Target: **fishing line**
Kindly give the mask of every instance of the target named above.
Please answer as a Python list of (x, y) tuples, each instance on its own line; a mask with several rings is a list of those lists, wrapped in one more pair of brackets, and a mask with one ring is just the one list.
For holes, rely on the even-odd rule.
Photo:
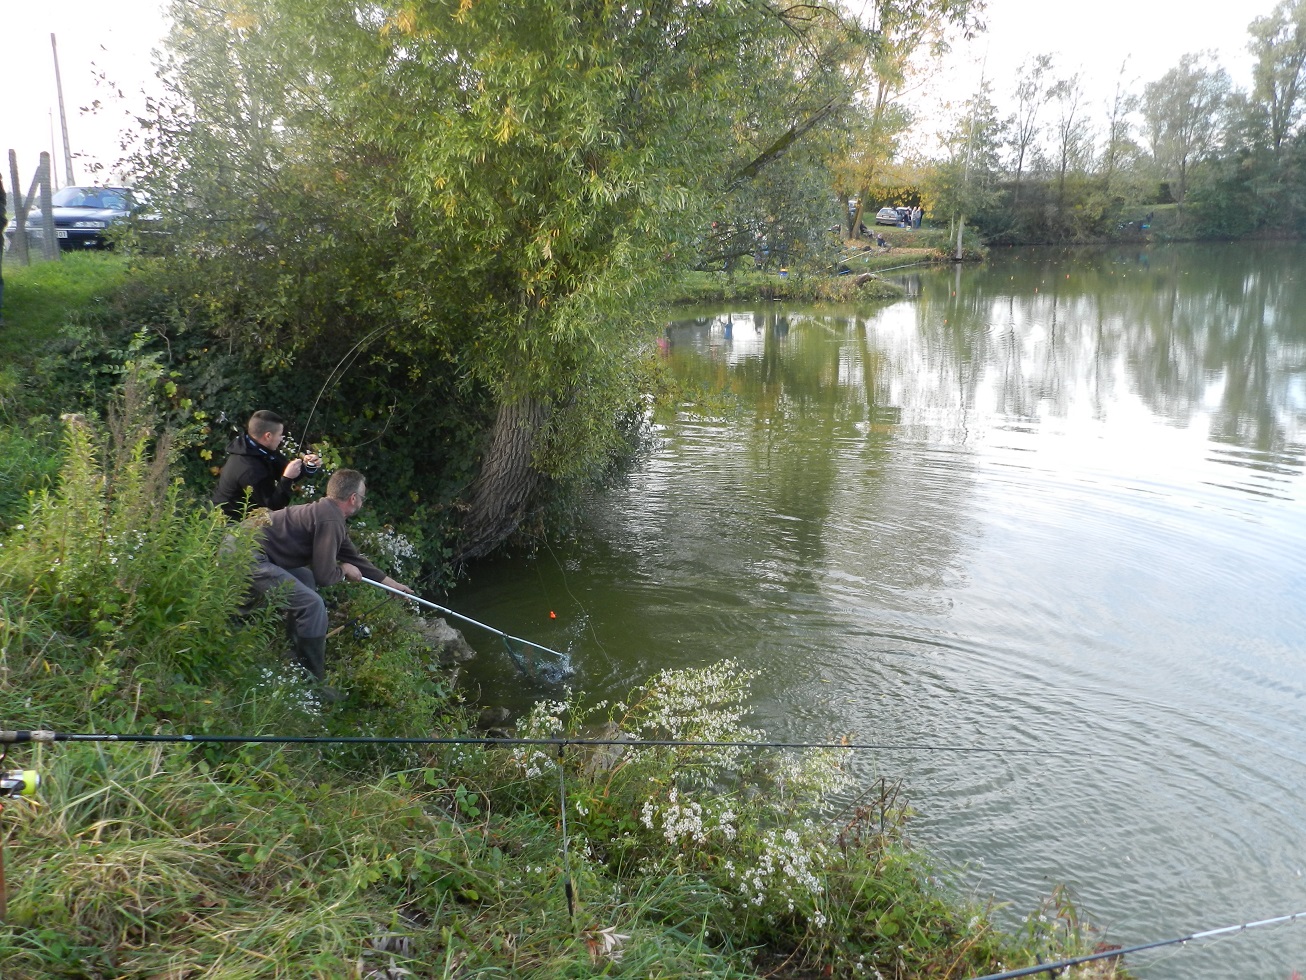
[[(581, 610), (585, 617), (588, 630), (598, 648), (602, 652), (609, 664), (613, 664), (612, 658), (600, 640), (593, 624), (593, 618), (585, 605), (575, 595), (570, 588), (565, 568), (554, 551), (546, 537), (544, 543), (560, 573), (565, 591), (572, 600)], [(542, 574), (540, 576), (542, 582)]]
[(299, 445), (307, 445), (307, 437), (316, 409), (328, 387), (342, 379), (346, 371), (352, 367), (352, 362), (342, 370), (342, 366), (364, 345), (370, 342), (378, 336), (394, 328), (397, 324), (392, 323), (374, 329), (354, 344), (337, 363), (321, 386), (302, 430)]
[(973, 980), (1008, 980), (1043, 973), (1053, 973), (1085, 963), (1162, 947), (1235, 934), (1262, 927), (1292, 922), (1300, 918), (1306, 918), (1306, 911), (1278, 917), (1193, 933), (1180, 937), (1150, 942), (1086, 955), (994, 974), (988, 974), (973, 978)]

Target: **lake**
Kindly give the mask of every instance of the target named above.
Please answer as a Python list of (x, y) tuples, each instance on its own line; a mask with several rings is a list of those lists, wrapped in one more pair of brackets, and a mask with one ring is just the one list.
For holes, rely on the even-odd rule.
[[(1306, 248), (1299, 245), (1222, 245), (1093, 250), (1002, 250), (978, 267), (901, 270), (908, 298), (868, 312), (833, 312), (761, 303), (698, 311), (672, 326), (666, 356), (687, 403), (656, 423), (652, 448), (620, 486), (592, 498), (574, 541), (481, 564), (448, 601), (465, 614), (569, 653), (587, 696), (621, 695), (656, 670), (733, 659), (759, 669), (753, 722), (780, 740), (853, 738), (918, 748), (857, 753), (853, 767), (861, 781), (899, 777), (918, 810), (913, 837), (965, 872), (970, 885), (1024, 915), (1059, 882), (1113, 942), (1129, 945), (1306, 909)], [(1133, 957), (1135, 974), (1150, 978), (1278, 978), (1306, 969), (1306, 921)], [(521, 706), (550, 689), (522, 683), (494, 641), (467, 630), (483, 654), (473, 673), (489, 700)]]

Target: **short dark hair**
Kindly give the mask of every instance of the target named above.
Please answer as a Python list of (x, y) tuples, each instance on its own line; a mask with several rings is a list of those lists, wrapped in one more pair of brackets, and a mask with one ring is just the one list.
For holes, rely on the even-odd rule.
[(249, 421), (247, 427), (248, 434), (255, 438), (279, 428), (284, 429), (284, 420), (277, 414), (269, 410), (259, 410), (254, 412)]
[(327, 483), (326, 494), (329, 498), (339, 501), (347, 501), (352, 494), (364, 492), (365, 482), (364, 476), (361, 472), (351, 469), (339, 469), (332, 474)]

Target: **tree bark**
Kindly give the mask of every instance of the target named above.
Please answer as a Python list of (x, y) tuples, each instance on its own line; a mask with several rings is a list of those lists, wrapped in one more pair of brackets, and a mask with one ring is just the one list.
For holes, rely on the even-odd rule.
[(456, 560), (460, 562), (486, 555), (511, 535), (526, 516), (530, 505), (544, 478), (533, 466), (533, 456), (540, 432), (549, 415), (547, 404), (535, 398), (525, 396), (517, 400), (499, 406), (490, 446), (483, 461), (480, 472), (471, 489), (468, 513), (464, 522), (462, 543)]

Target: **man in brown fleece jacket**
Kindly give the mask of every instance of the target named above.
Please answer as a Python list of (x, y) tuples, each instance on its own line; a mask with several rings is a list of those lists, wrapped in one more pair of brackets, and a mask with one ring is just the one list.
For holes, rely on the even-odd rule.
[(330, 476), (324, 497), (310, 504), (294, 505), (270, 514), (268, 525), (261, 531), (253, 578), (254, 596), (261, 597), (277, 587), (288, 584), (287, 613), (298, 659), (319, 681), (324, 680), (327, 619), (326, 607), (316, 588), (345, 580), (357, 582), (367, 578), (408, 593), (413, 591), (376, 568), (360, 553), (348, 536), (346, 520), (361, 511), (366, 495), (366, 482), (361, 472), (343, 468)]

